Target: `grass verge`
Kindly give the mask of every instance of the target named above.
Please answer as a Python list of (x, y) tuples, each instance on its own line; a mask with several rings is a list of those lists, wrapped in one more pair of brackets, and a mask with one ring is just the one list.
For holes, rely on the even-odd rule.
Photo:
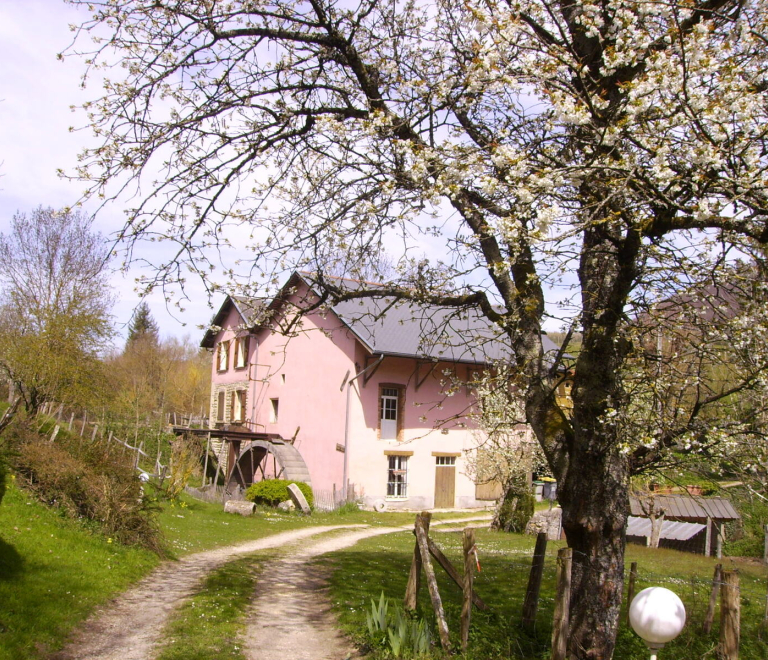
[[(175, 506), (164, 502), (158, 521), (169, 548), (177, 557), (222, 546), (245, 542), (271, 534), (307, 526), (350, 524), (362, 524), (376, 526), (390, 526), (413, 525), (415, 512), (394, 512), (378, 513), (370, 511), (326, 512), (314, 512), (310, 517), (294, 512), (284, 512), (267, 507), (258, 507), (256, 516), (246, 517), (224, 513), (222, 505), (200, 501), (184, 494)], [(434, 521), (458, 519), (477, 516), (479, 512), (441, 512), (433, 516)]]
[(203, 582), (200, 589), (175, 612), (164, 631), (165, 642), (156, 656), (157, 660), (218, 660), (222, 659), (245, 660), (238, 639), (243, 628), (248, 605), (254, 591), (257, 577), (261, 569), (260, 559), (264, 555), (255, 555), (242, 558), (228, 563), (211, 572)]
[(79, 521), (68, 519), (38, 502), (16, 486), (11, 476), (0, 510), (0, 638), (0, 660), (34, 659), (60, 648), (68, 633), (96, 607), (150, 571), (159, 561), (157, 555), (143, 548), (123, 546), (89, 530)]
[[(490, 612), (473, 611), (469, 651), (463, 658), (490, 660), (508, 658), (531, 660), (549, 658), (554, 588), (556, 552), (564, 543), (550, 541), (536, 628), (532, 633), (524, 632), (520, 626), (522, 604), (529, 573), (534, 537), (477, 530), (476, 535), (482, 570), (476, 577), (476, 590), (490, 607)], [(381, 593), (397, 602), (402, 602), (414, 544), (413, 534), (404, 533), (363, 540), (353, 547), (317, 560), (331, 567), (331, 594), (343, 628), (364, 648), (369, 643), (365, 619), (372, 599), (378, 600)], [(629, 546), (626, 561), (638, 561), (638, 591), (649, 586), (665, 586), (679, 595), (685, 604), (688, 615), (688, 625), (679, 638), (665, 647), (663, 656), (682, 660), (713, 658), (718, 636), (718, 613), (712, 635), (706, 636), (699, 632), (707, 605), (713, 568), (717, 560), (670, 550), (653, 550), (638, 546)], [(726, 568), (739, 567), (741, 575), (742, 619), (741, 656), (752, 660), (768, 658), (766, 636), (760, 630), (766, 595), (766, 570), (753, 564), (721, 560)], [(436, 567), (440, 590), (447, 616), (454, 649), (459, 647), (458, 631), (462, 592)], [(626, 624), (626, 617), (622, 617), (615, 657), (624, 660), (644, 660), (649, 656), (645, 646)], [(433, 537), (456, 567), (462, 567), (460, 533), (434, 533)], [(419, 602), (419, 615), (433, 623), (428, 593), (423, 584)], [(382, 649), (372, 649), (373, 659), (386, 657)], [(439, 657), (441, 653), (435, 648), (432, 655)]]

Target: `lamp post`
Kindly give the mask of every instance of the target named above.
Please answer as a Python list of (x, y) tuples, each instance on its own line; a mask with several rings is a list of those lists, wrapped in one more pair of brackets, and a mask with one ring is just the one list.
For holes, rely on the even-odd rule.
[(656, 660), (657, 651), (680, 634), (686, 622), (686, 613), (683, 603), (675, 593), (663, 587), (650, 587), (639, 592), (634, 598), (630, 606), (629, 615), (630, 623), (635, 632), (644, 640), (651, 653), (650, 660)]

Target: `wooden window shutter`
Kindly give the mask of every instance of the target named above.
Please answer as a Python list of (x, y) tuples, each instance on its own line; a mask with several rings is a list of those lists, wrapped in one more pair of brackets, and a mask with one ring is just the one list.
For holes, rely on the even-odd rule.
[(218, 394), (217, 413), (216, 417), (217, 421), (224, 421), (225, 397), (225, 392), (221, 390)]

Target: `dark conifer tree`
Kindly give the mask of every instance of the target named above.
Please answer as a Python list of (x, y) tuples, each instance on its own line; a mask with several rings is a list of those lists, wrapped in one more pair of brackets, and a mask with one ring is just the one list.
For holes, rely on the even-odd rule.
[(146, 341), (152, 344), (157, 345), (159, 341), (159, 329), (157, 323), (154, 319), (147, 303), (143, 301), (137, 308), (129, 325), (128, 338), (125, 346), (129, 346), (139, 341)]

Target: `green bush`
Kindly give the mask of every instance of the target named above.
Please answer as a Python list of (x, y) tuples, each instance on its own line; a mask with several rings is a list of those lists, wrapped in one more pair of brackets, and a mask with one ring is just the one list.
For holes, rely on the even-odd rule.
[(761, 500), (750, 498), (748, 493), (740, 493), (736, 492), (734, 503), (741, 516), (741, 520), (726, 524), (726, 541), (723, 548), (724, 553), (729, 556), (762, 557), (764, 550), (764, 541), (765, 537), (764, 526), (768, 521), (768, 504)]
[(280, 479), (269, 479), (255, 483), (246, 490), (245, 497), (248, 501), (271, 506), (277, 506), (279, 503), (291, 499), (288, 491), (288, 486), (295, 483), (304, 495), (311, 508), (314, 503), (313, 493), (310, 486), (303, 482)]
[(71, 436), (63, 429), (52, 443), (24, 420), (16, 420), (5, 432), (13, 449), (11, 457), (12, 466), (25, 483), (26, 487), (37, 495), (40, 500), (59, 509), (68, 516), (91, 521), (100, 532), (122, 544), (142, 546), (159, 553), (163, 552), (160, 533), (154, 515), (156, 506), (144, 496), (142, 486), (134, 466), (134, 455), (115, 443), (99, 438), (93, 440)]
[(535, 504), (535, 499), (530, 487), (525, 480), (520, 480), (509, 486), (492, 522), (492, 528), (507, 532), (524, 533), (526, 527), (534, 512)]

